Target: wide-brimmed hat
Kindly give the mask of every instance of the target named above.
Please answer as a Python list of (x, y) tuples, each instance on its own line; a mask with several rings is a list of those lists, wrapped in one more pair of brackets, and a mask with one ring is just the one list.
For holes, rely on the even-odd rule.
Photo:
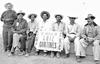
[(68, 16), (70, 20), (71, 19), (77, 19), (79, 17), (74, 17)]
[(59, 16), (60, 16), (62, 20), (63, 18), (63, 16), (59, 14), (56, 14), (55, 17), (56, 19), (58, 15)]
[(42, 11), (41, 14), (41, 18), (43, 18), (43, 14), (47, 14), (48, 18), (47, 19), (51, 18), (50, 17), (50, 13), (46, 11)]
[(17, 16), (20, 14), (22, 14), (24, 17), (25, 13), (21, 11), (18, 13), (17, 12)]
[(9, 2), (10, 3), (6, 3), (5, 6), (6, 7), (9, 5), (13, 6), (13, 4)]
[(87, 18), (84, 19), (87, 20), (90, 18), (93, 20), (95, 19), (95, 16), (91, 15), (93, 14), (88, 14)]
[(30, 14), (28, 17), (30, 20), (32, 15), (33, 16), (34, 16), (36, 19), (37, 15), (38, 14)]

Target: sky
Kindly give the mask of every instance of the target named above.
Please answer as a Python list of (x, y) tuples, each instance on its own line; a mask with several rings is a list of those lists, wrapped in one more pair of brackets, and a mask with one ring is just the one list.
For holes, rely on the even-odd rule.
[[(1, 15), (6, 9), (4, 7), (5, 3), (11, 2), (14, 6), (13, 10), (14, 9), (17, 13), (18, 12), (21, 10), (26, 13), (25, 17), (24, 17), (28, 22), (29, 20), (27, 16), (32, 13), (34, 13), (38, 15), (37, 20), (38, 21), (42, 20), (41, 19), (40, 15), (41, 11), (47, 11), (49, 12), (51, 16), (50, 20), (51, 22), (55, 22), (55, 20), (54, 15), (56, 14), (60, 14), (64, 16), (62, 17), (64, 17), (62, 21), (66, 23), (66, 25), (69, 21), (68, 17), (66, 16), (71, 16), (78, 17), (78, 19), (76, 19), (76, 23), (77, 23), (82, 26), (86, 23), (86, 20), (84, 20), (90, 12), (92, 14), (97, 18), (94, 20), (99, 26), (100, 24), (100, 18), (99, 20), (100, 16), (100, 7), (99, 9), (100, 4), (99, 0), (0, 0), (0, 17)], [(0, 22), (0, 35), (2, 35), (2, 28), (3, 24), (4, 23)]]

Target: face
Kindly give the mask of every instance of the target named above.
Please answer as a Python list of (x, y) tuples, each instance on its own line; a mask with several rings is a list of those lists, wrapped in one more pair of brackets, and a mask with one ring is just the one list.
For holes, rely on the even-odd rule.
[(57, 21), (61, 20), (61, 18), (62, 17), (58, 16), (56, 18)]
[(31, 17), (31, 20), (35, 20), (35, 16), (33, 14)]
[(90, 18), (86, 21), (88, 21), (88, 24), (92, 24), (93, 23), (93, 19)]
[(18, 19), (20, 19), (24, 17), (22, 16), (24, 15), (20, 14), (18, 15)]
[(10, 4), (9, 4), (4, 7), (8, 10), (10, 10), (14, 7)]
[(48, 17), (47, 14), (43, 14), (42, 18), (45, 20), (47, 20)]
[(75, 21), (75, 19), (71, 19), (70, 17), (70, 23), (74, 23)]

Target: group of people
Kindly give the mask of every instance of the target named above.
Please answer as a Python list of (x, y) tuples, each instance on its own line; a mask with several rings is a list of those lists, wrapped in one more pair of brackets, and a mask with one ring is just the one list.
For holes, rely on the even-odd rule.
[[(16, 13), (13, 9), (12, 11), (13, 5), (11, 3), (7, 3), (6, 2), (5, 7), (7, 10), (3, 12), (3, 14), (1, 16), (1, 20), (4, 24), (3, 25), (3, 38), (4, 52), (9, 52), (11, 56), (15, 54), (15, 50), (18, 49), (19, 49), (22, 55), (29, 56), (29, 54), (34, 46), (35, 38), (39, 31), (45, 31), (49, 30), (48, 25), (49, 25), (49, 21), (48, 20), (50, 17), (50, 13), (46, 11), (42, 11), (40, 15), (42, 19), (42, 21), (39, 25), (35, 19), (37, 18), (37, 14), (33, 14), (35, 13), (29, 15), (28, 18), (32, 21), (27, 22), (23, 17), (25, 14), (25, 13), (21, 11), (22, 12)], [(81, 30), (81, 28), (75, 21), (76, 18), (77, 20), (77, 17), (72, 17), (68, 16), (69, 20), (70, 20), (69, 24), (66, 25), (63, 21), (62, 23), (63, 16), (59, 14), (56, 14), (55, 16), (56, 22), (53, 23), (51, 27), (52, 27), (51, 31), (57, 31), (61, 33), (62, 34), (62, 38), (64, 38), (63, 47), (63, 48), (65, 51), (66, 58), (67, 57), (71, 56), (70, 55), (70, 43), (73, 42), (74, 42), (74, 47), (76, 59), (79, 62), (81, 62), (81, 58), (85, 58), (86, 56), (86, 49), (90, 44), (93, 48), (93, 53), (95, 62), (98, 62), (100, 59), (100, 27), (94, 22), (95, 16), (91, 15), (93, 14), (88, 14), (88, 17), (84, 19), (87, 20), (87, 24), (83, 26), (85, 27)], [(50, 56), (53, 57), (54, 57), (55, 53), (58, 58), (60, 57), (60, 53), (62, 52), (58, 52), (50, 51), (51, 52)], [(39, 50), (36, 49), (35, 52), (36, 56), (37, 55), (39, 54)], [(46, 56), (48, 51), (44, 51), (44, 56)]]

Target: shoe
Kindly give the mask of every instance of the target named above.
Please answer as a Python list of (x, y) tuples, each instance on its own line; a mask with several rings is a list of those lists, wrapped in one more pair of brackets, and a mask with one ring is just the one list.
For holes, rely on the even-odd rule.
[(82, 57), (82, 59), (87, 57), (83, 56), (80, 56), (81, 59)]
[(3, 53), (6, 53), (8, 51), (6, 50), (2, 50)]
[(9, 53), (8, 56), (13, 56), (14, 54), (13, 53)]
[(67, 59), (69, 56), (70, 58), (70, 53), (66, 54)]
[(60, 53), (58, 51), (56, 54), (57, 59), (58, 58), (60, 58)]
[(99, 60), (95, 60), (93, 61), (97, 64), (99, 64)]
[(7, 49), (5, 49), (2, 51), (3, 53), (7, 52)]
[(11, 52), (9, 51), (11, 50), (7, 50), (7, 53)]
[(47, 56), (47, 53), (44, 53), (44, 56)]
[(51, 53), (50, 57), (53, 58), (54, 56), (54, 52), (51, 52)]
[(24, 51), (18, 54), (19, 55), (24, 55), (26, 53)]
[(37, 52), (35, 52), (36, 57), (38, 55), (40, 54)]
[(76, 56), (76, 60), (79, 64), (81, 61), (80, 56)]
[(26, 57), (30, 55), (28, 53), (24, 55), (26, 56)]

